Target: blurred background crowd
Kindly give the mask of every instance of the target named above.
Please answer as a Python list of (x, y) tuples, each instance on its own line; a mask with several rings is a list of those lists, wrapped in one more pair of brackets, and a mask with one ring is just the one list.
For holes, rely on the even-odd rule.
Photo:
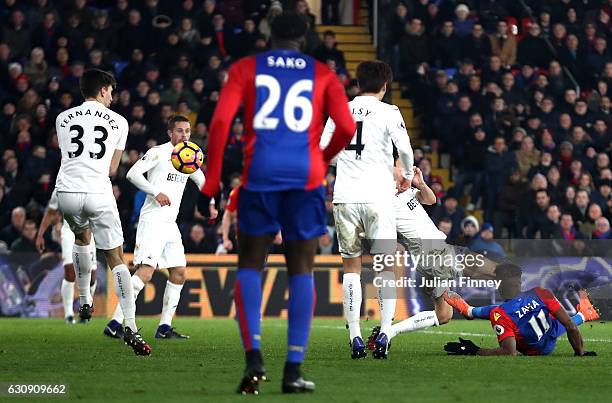
[[(610, 239), (611, 185), (610, 157), (612, 116), (612, 60), (608, 46), (612, 0), (414, 0), (396, 1), (367, 1), (370, 8), (378, 5), (379, 57), (391, 62), (403, 96), (411, 98), (424, 128), (420, 140), (414, 141), (416, 162), (439, 198), (437, 203), (426, 210), (451, 241), (502, 254), (493, 238)], [(99, 68), (113, 72), (119, 83), (112, 108), (128, 119), (130, 130), (126, 152), (113, 186), (122, 220), (127, 252), (133, 249), (136, 224), (145, 195), (124, 179), (127, 171), (148, 148), (166, 141), (165, 121), (175, 113), (186, 115), (192, 123), (192, 139), (206, 149), (209, 125), (229, 66), (237, 59), (269, 48), (270, 21), (284, 10), (296, 10), (309, 25), (304, 50), (336, 71), (352, 99), (358, 92), (332, 30), (317, 34), (314, 21), (330, 24), (346, 21), (341, 1), (204, 0), (28, 1), (0, 0), (0, 245), (7, 250), (35, 252), (34, 237), (53, 187), (60, 160), (54, 119), (60, 111), (83, 102), (77, 84), (85, 68)], [(195, 209), (198, 191), (192, 183), (187, 187), (178, 219), (188, 253), (235, 253), (220, 236), (220, 224), (228, 194), (241, 181), (243, 118), (235, 117), (224, 161), (222, 202), (216, 220), (201, 216)], [(320, 239), (320, 254), (337, 253), (329, 200), (329, 232)], [(431, 155), (436, 153), (439, 166), (449, 169), (452, 188), (433, 173)], [(57, 249), (57, 231), (49, 231), (47, 244)], [(335, 175), (329, 174), (327, 180), (330, 196)], [(470, 212), (482, 211), (477, 218)], [(234, 241), (233, 225), (229, 239)]]

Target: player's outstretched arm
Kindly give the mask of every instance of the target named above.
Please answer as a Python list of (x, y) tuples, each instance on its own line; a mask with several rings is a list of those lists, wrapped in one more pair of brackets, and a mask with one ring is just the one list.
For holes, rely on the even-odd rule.
[(333, 133), (329, 142), (323, 151), (323, 157), (326, 163), (332, 161), (335, 156), (351, 142), (356, 130), (356, 124), (350, 111), (348, 105), (348, 100), (346, 96), (344, 88), (338, 79), (333, 75), (330, 80), (325, 93), (325, 103), (327, 111), (335, 126)]

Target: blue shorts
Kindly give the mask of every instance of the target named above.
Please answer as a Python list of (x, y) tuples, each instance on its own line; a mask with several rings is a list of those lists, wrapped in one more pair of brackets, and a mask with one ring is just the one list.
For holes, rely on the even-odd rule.
[(305, 240), (315, 238), (324, 234), (326, 229), (325, 187), (320, 187), (309, 191), (303, 190), (292, 190), (263, 192), (251, 191), (241, 187), (238, 204), (238, 230), (252, 236), (275, 235), (280, 229), (284, 240)]

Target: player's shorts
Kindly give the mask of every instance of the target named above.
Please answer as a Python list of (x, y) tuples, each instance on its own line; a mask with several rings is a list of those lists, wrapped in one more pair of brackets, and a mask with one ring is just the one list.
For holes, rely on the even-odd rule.
[(340, 252), (343, 258), (352, 258), (361, 256), (364, 249), (371, 254), (394, 254), (396, 247), (396, 228), (394, 211), (391, 200), (387, 202), (361, 203), (337, 203), (333, 205), (333, 211)]
[(112, 192), (95, 194), (91, 193), (58, 192), (58, 202), (59, 208), (73, 233), (80, 233), (87, 229), (91, 229), (98, 249), (109, 250), (123, 245), (123, 236), (121, 223), (115, 199)]
[[(64, 221), (62, 226), (60, 235), (61, 239), (61, 247), (62, 261), (64, 266), (71, 265), (73, 264), (73, 248), (75, 241), (75, 236), (66, 221)], [(90, 246), (94, 252), (92, 255), (92, 270), (97, 270), (97, 262), (95, 250), (96, 250), (95, 241), (92, 236)]]
[(303, 190), (293, 190), (264, 192), (252, 191), (245, 188), (241, 188), (239, 197), (237, 218), (238, 218), (238, 230), (252, 236), (275, 235), (281, 229), (283, 240), (306, 240), (318, 237), (326, 233), (325, 187), (320, 187), (309, 191)]
[(134, 265), (142, 264), (150, 266), (154, 268), (166, 268), (186, 267), (186, 259), (181, 234), (175, 222), (153, 221), (148, 221), (140, 220), (138, 224), (136, 236), (136, 243), (134, 251)]

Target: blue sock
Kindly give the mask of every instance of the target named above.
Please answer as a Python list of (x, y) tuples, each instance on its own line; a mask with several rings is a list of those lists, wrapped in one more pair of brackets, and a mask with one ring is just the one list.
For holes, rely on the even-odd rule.
[(475, 307), (472, 310), (472, 316), (475, 318), (488, 319), (491, 311), (499, 305), (487, 305), (489, 306)]
[(574, 323), (578, 326), (579, 326), (584, 323), (584, 320), (582, 315), (577, 314), (571, 317), (571, 318)]
[(255, 349), (260, 350), (261, 307), (262, 299), (261, 278), (261, 274), (259, 270), (246, 268), (242, 268), (237, 271), (237, 275), (234, 296), (239, 327), (244, 349), (248, 351)]
[(292, 363), (300, 363), (303, 361), (308, 342), (311, 322), (315, 302), (313, 274), (301, 274), (289, 276), (288, 328), (288, 347), (287, 362)]

